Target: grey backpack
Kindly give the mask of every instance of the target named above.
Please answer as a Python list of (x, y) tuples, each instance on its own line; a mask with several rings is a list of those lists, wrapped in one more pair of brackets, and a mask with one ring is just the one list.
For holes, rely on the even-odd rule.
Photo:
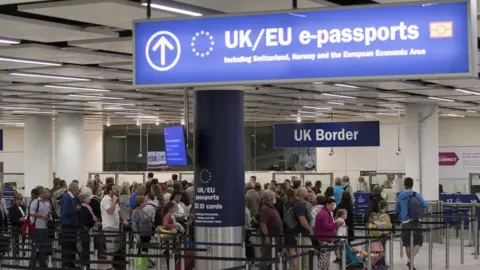
[(416, 192), (413, 192), (413, 194), (410, 198), (408, 203), (408, 207), (409, 219), (412, 220), (418, 220), (424, 217), (425, 215), (425, 210), (420, 199), (416, 196)]

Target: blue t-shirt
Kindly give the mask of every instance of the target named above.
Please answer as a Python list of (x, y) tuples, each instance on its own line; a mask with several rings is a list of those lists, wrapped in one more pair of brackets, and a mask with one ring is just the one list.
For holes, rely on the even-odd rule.
[(139, 194), (135, 192), (131, 195), (131, 196), (129, 200), (129, 206), (131, 209), (135, 209), (136, 205), (135, 200), (137, 199), (135, 198), (139, 196)]
[(338, 205), (340, 203), (342, 194), (343, 194), (344, 190), (345, 189), (341, 186), (336, 186), (335, 185), (333, 194), (336, 204)]

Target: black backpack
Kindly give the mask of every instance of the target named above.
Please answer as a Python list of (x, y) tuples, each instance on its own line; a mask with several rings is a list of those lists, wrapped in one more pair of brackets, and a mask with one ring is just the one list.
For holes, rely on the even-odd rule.
[(153, 206), (157, 208), (156, 209), (154, 221), (154, 225), (153, 229), (155, 230), (158, 226), (162, 226), (163, 222), (163, 205), (161, 205), (157, 206), (159, 207)]

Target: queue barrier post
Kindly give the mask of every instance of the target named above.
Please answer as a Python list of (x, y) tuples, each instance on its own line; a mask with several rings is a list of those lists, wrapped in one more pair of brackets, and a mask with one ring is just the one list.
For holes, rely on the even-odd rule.
[(445, 244), (446, 252), (446, 262), (445, 260), (446, 265), (445, 268), (448, 269), (449, 269), (449, 258), (450, 256), (449, 251), (450, 233), (450, 227), (448, 223), (446, 229), (445, 241), (446, 245)]
[(461, 246), (460, 248), (461, 250), (460, 259), (462, 266), (464, 263), (464, 221), (462, 218), (461, 223), (460, 235), (461, 239), (460, 238), (461, 242)]
[[(131, 249), (133, 249), (134, 254), (139, 254), (138, 251), (137, 240), (135, 236), (133, 239), (133, 243), (132, 243), (129, 245)], [(131, 269), (136, 270), (136, 259), (135, 257), (131, 257), (130, 261)], [(127, 238), (130, 239), (132, 238)]]
[(160, 250), (161, 244), (161, 239), (160, 234), (158, 234), (156, 235), (157, 239), (156, 239), (159, 246), (158, 247), (156, 250), (157, 251), (157, 255), (158, 257), (156, 259), (156, 265), (159, 266), (161, 265), (161, 258), (159, 257), (161, 254), (161, 248)]
[(319, 255), (317, 250), (314, 250), (313, 265), (313, 269), (316, 270), (318, 269), (318, 255)]
[(278, 268), (280, 270), (284, 270), (284, 257), (282, 254), (279, 259)]
[[(185, 270), (185, 257), (184, 259), (185, 253), (185, 244), (183, 243), (181, 244), (182, 250), (180, 252), (181, 257), (180, 260), (180, 268), (181, 270)], [(179, 237), (176, 238), (179, 240), (177, 241), (181, 243), (180, 239), (178, 239)]]
[[(89, 253), (90, 259), (91, 261), (95, 261), (98, 260), (97, 255), (97, 253), (95, 249), (94, 241), (94, 237), (90, 237), (89, 240), (89, 245), (90, 255)], [(96, 269), (98, 268), (97, 264), (90, 264), (90, 269)], [(90, 236), (93, 235), (93, 230), (91, 229), (90, 228), (89, 233)], [(94, 251), (93, 253), (91, 252)]]
[[(444, 230), (437, 230), (439, 235), (439, 244), (443, 244), (444, 238), (443, 234)], [(440, 201), (439, 202), (439, 212), (443, 212), (444, 208), (444, 202)], [(441, 215), (439, 215), (439, 222), (443, 222), (443, 216)]]
[[(271, 237), (271, 242), (270, 244), (272, 245), (271, 252), (272, 254), (271, 255), (272, 259), (275, 260), (277, 256), (276, 255), (276, 242), (274, 237)], [(272, 264), (271, 267), (271, 269), (274, 270), (276, 269), (276, 265), (275, 261), (274, 260)]]
[(431, 227), (428, 233), (429, 243), (428, 253), (429, 255), (428, 260), (428, 269), (431, 270), (433, 269), (433, 230)]
[(474, 219), (473, 223), (473, 227), (472, 225), (474, 232), (473, 236), (474, 246), (474, 257), (477, 261), (479, 253), (479, 242), (478, 225), (477, 208), (477, 204), (475, 201), (473, 204), (474, 209), (473, 207), (472, 211), (473, 209), (473, 213), (472, 215)]
[(346, 264), (347, 266), (346, 254), (347, 250), (346, 243), (345, 241), (342, 241), (342, 270), (346, 270), (347, 269)]
[(372, 256), (371, 243), (372, 245), (371, 239), (368, 239), (368, 245), (367, 250), (368, 254), (367, 269), (370, 270), (372, 269), (372, 258), (371, 254)]
[(415, 269), (414, 266), (414, 233), (413, 229), (410, 228), (410, 270), (414, 270)]
[[(299, 257), (292, 259), (297, 261), (298, 269), (303, 269), (302, 266), (303, 266), (302, 264), (303, 258), (301, 256), (297, 256)], [(303, 243), (302, 238), (302, 234), (298, 234), (298, 244), (300, 247)], [(302, 253), (302, 249), (301, 247), (296, 250), (298, 250), (297, 255)]]
[(390, 235), (389, 252), (389, 260), (390, 270), (394, 270), (394, 253), (393, 249), (394, 241), (394, 235), (393, 231)]
[(404, 259), (402, 258), (404, 258), (403, 247), (403, 240), (401, 236), (400, 238), (399, 244), (400, 254), (400, 258)]
[(469, 241), (468, 246), (474, 246), (474, 242), (473, 237), (474, 236), (473, 221), (471, 221), (471, 218), (474, 214), (474, 205), (472, 202), (470, 209), (469, 208), (469, 212), (468, 225), (469, 225), (468, 236)]
[(49, 268), (53, 267), (52, 258), (51, 254), (50, 256), (49, 254), (48, 259), (47, 265)]
[(169, 263), (169, 270), (175, 270), (175, 256), (174, 252), (171, 252), (170, 250), (169, 255), (169, 259), (168, 257)]

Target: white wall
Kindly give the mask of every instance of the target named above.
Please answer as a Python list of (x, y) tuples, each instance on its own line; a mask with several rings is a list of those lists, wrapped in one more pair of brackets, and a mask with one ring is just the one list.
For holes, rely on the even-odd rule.
[[(3, 127), (3, 133), (4, 139), (3, 143), (4, 147), (4, 151), (0, 151), (0, 162), (4, 162), (4, 172), (9, 173), (24, 173), (24, 128), (8, 127)], [(85, 173), (84, 179), (79, 179), (79, 181), (86, 181), (89, 172), (101, 172), (103, 169), (103, 125), (87, 125), (86, 123), (84, 132), (85, 140), (83, 157), (84, 159), (84, 169)], [(53, 148), (52, 163), (55, 171), (55, 152)], [(55, 147), (55, 136), (53, 136), (53, 147)]]
[[(403, 151), (398, 155), (396, 155), (397, 147), (397, 129), (400, 122), (400, 148), (405, 144), (404, 132), (403, 118), (398, 121), (397, 119), (385, 120), (381, 120), (380, 131), (380, 147), (366, 147), (334, 148), (335, 155), (329, 157), (330, 148), (317, 148), (317, 172), (333, 172), (336, 178), (347, 174), (351, 179), (352, 186), (356, 187), (356, 181), (352, 181), (357, 179), (360, 171), (395, 172), (404, 172), (405, 168), (405, 157)], [(440, 118), (439, 123), (439, 147), (464, 146), (480, 146), (480, 118)], [(467, 179), (443, 179), (440, 174), (440, 182), (448, 192), (450, 189), (461, 190), (461, 186), (465, 185)]]

